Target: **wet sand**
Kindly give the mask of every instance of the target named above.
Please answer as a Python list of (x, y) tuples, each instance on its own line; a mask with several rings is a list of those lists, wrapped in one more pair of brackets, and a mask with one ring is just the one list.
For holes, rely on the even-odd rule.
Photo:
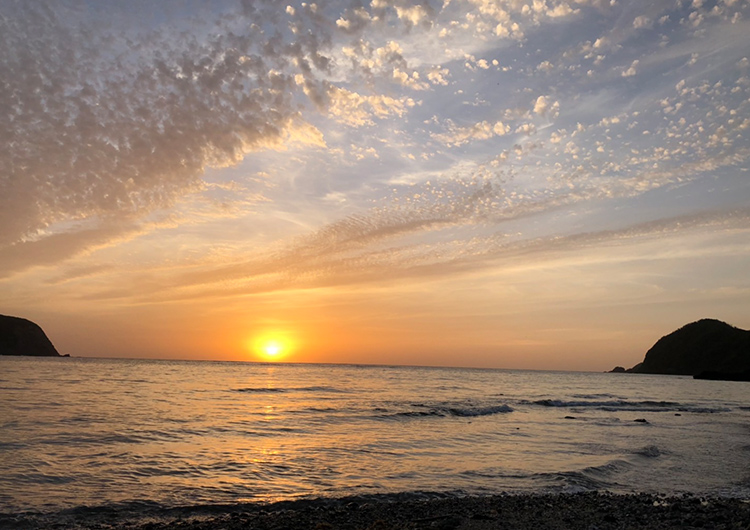
[(480, 497), (417, 498), (413, 495), (400, 495), (295, 501), (270, 504), (247, 504), (232, 506), (204, 506), (168, 509), (144, 508), (137, 513), (111, 508), (78, 509), (54, 514), (0, 515), (0, 528), (53, 528), (158, 530), (165, 529), (204, 530), (222, 529), (226, 530), (335, 529), (459, 529), (474, 530), (497, 529), (684, 529), (689, 528), (750, 529), (750, 500), (721, 498), (671, 497), (648, 495), (619, 495), (591, 492), (578, 494), (540, 495), (503, 495)]

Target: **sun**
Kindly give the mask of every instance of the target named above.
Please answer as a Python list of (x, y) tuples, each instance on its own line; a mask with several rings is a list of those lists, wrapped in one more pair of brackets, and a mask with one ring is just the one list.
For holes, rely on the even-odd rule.
[(272, 340), (263, 345), (263, 351), (266, 356), (271, 357), (275, 357), (283, 352), (283, 346), (278, 342)]
[(276, 362), (286, 358), (290, 355), (293, 349), (293, 342), (288, 335), (280, 332), (268, 332), (257, 336), (249, 341), (248, 345), (256, 358), (265, 362)]

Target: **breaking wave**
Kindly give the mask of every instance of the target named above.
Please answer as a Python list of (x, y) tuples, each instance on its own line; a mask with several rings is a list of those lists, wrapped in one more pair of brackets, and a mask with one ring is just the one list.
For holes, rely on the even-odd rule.
[(562, 408), (573, 408), (577, 409), (586, 408), (591, 408), (604, 411), (630, 411), (653, 412), (679, 412), (710, 413), (727, 412), (732, 409), (724, 407), (709, 407), (701, 406), (685, 403), (666, 401), (652, 401), (648, 400), (642, 401), (612, 400), (577, 400), (571, 401), (555, 399), (540, 399), (542, 400), (527, 401), (523, 404), (539, 406)]
[[(486, 416), (498, 414), (510, 413), (515, 410), (508, 405), (482, 406), (469, 406), (459, 407), (446, 405), (438, 406), (421, 405), (415, 405), (417, 410), (402, 411), (384, 414), (380, 414), (379, 417), (384, 418), (409, 418), (432, 417), (461, 417), (465, 418)], [(378, 412), (386, 412), (381, 409)]]
[(623, 460), (614, 460), (599, 466), (593, 466), (578, 470), (553, 473), (538, 473), (532, 478), (537, 482), (541, 482), (551, 489), (569, 493), (604, 490), (618, 486), (617, 477), (633, 468), (633, 464)]

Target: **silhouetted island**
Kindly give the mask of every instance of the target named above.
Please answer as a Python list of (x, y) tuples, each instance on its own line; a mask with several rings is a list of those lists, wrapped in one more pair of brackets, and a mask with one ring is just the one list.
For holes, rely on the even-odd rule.
[(661, 338), (648, 350), (643, 361), (626, 371), (632, 373), (680, 375), (691, 375), (697, 379), (738, 380), (750, 381), (750, 331), (740, 329), (715, 319), (703, 319), (686, 325)]
[(0, 355), (33, 356), (61, 356), (55, 348), (40, 326), (26, 319), (10, 316), (0, 315)]

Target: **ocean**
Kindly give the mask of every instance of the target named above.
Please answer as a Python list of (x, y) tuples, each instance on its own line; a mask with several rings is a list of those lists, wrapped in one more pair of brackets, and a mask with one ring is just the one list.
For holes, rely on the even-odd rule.
[(618, 493), (652, 493), (750, 497), (750, 384), (695, 380), (685, 377), (624, 374), (491, 370), (480, 369), (68, 358), (4, 358), (0, 359), (0, 513), (49, 512), (86, 507), (166, 507), (246, 503), (377, 494), (446, 495), (604, 491)]

